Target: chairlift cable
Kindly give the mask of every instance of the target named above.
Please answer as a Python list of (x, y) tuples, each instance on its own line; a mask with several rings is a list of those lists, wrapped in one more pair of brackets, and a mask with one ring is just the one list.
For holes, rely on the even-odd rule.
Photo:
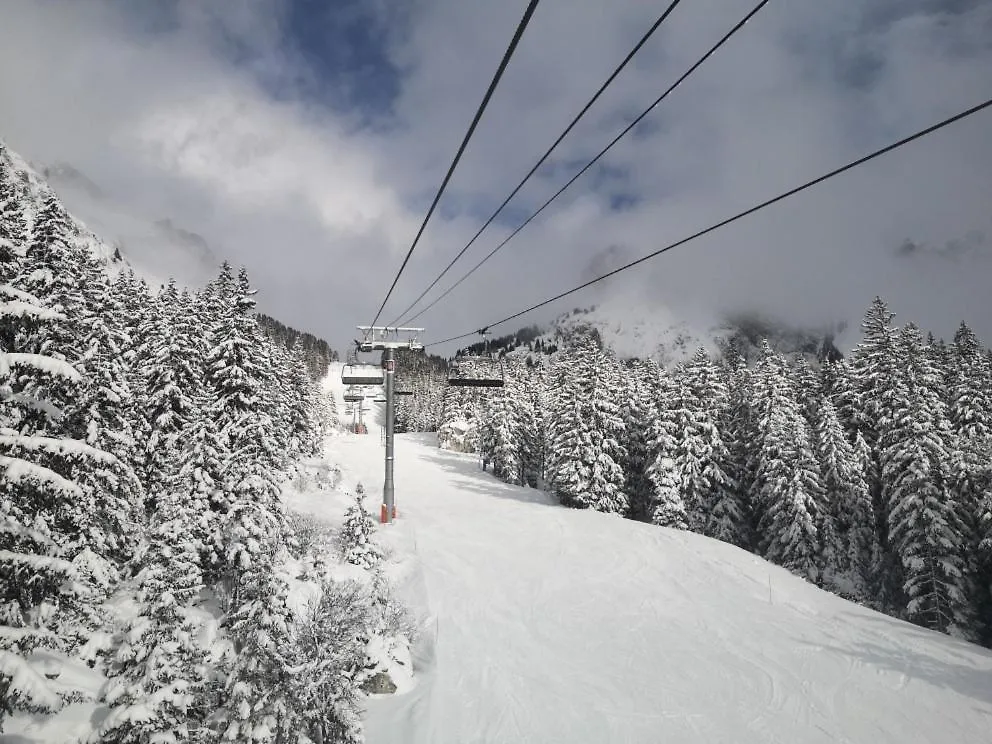
[(530, 0), (499, 65), (447, 172), (397, 273), (370, 326), (375, 326), (399, 279), (410, 259), (461, 158), (518, 44), (540, 0)]
[[(835, 169), (792, 189), (760, 203), (695, 233), (595, 278), (513, 314), (491, 323), (487, 327), (499, 325), (518, 318), (526, 314), (591, 286), (710, 233), (746, 217), (837, 176), (980, 112), (992, 106), (992, 97), (979, 104)], [(435, 346), (470, 337), (475, 332), (468, 332), (439, 341), (425, 344), (425, 348), (429, 346)]]
[(413, 322), (442, 300), (497, 253), (538, 216), (584, 174), (703, 64), (721, 47), (740, 30), (770, 1), (761, 0), (758, 4), (667, 89), (633, 120), (559, 189), (522, 223), (516, 228), (481, 260), (446, 290), (429, 304), (405, 322)]
[(593, 95), (530, 170), (502, 202), (466, 244), (422, 293), (388, 325), (398, 325), (404, 317), (430, 292), (455, 264), (468, 250), (551, 155), (554, 151), (619, 75), (638, 52), (642, 48), (679, 4), (682, 0), (673, 0)]

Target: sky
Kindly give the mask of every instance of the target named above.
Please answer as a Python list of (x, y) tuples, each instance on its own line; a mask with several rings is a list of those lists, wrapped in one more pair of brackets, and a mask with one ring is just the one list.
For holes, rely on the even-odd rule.
[[(126, 208), (166, 218), (205, 237), (215, 253), (250, 270), (262, 309), (341, 348), (375, 315), (523, 12), (526, 0), (147, 0), (5, 0), (0, 35), (0, 134), (13, 149), (36, 163), (70, 162)], [(473, 330), (658, 248), (992, 96), (992, 0), (773, 0), (591, 171), (472, 277), (417, 321), (430, 341)], [(630, 313), (710, 321), (724, 311), (759, 310), (799, 324), (858, 320), (875, 294), (886, 298), (900, 323), (912, 321), (948, 339), (962, 319), (992, 343), (992, 109), (503, 328), (499, 333), (610, 297), (629, 298)], [(393, 321), (465, 244), (668, 4), (636, 0), (542, 0), (446, 193), (380, 321)], [(754, 6), (756, 0), (684, 0), (538, 174), (436, 289), (445, 288), (499, 242)]]

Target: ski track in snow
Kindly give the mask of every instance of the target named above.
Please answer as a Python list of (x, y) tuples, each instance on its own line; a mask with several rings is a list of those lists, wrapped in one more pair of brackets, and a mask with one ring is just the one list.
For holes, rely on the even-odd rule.
[[(390, 550), (401, 595), (419, 616), (422, 632), (414, 650), (416, 686), (404, 695), (375, 696), (368, 701), (367, 740), (371, 744), (563, 743), (574, 744), (677, 742), (908, 744), (988, 744), (992, 739), (992, 652), (870, 611), (820, 590), (743, 550), (699, 536), (554, 505), (543, 492), (506, 485), (480, 470), (475, 457), (438, 450), (433, 435), (397, 435), (395, 472), (398, 521), (379, 528), (378, 539)], [(383, 450), (375, 423), (367, 436), (343, 434), (328, 439), (325, 457), (342, 467), (345, 488), (362, 481), (370, 494), (381, 494)], [(339, 364), (329, 376), (329, 389), (340, 401)]]

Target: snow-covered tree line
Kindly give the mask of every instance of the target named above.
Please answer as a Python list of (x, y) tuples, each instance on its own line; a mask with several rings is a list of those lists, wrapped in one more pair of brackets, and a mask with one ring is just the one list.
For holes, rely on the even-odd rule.
[[(260, 328), (247, 275), (224, 265), (217, 279), (197, 293), (181, 290), (172, 282), (155, 292), (131, 272), (113, 277), (80, 238), (80, 230), (55, 195), (18, 170), (0, 144), (0, 731), (7, 716), (17, 712), (53, 713), (79, 697), (55, 672), (42, 674), (39, 659), (83, 659), (109, 678), (101, 697), (108, 710), (90, 742), (247, 742), (358, 741), (356, 666), (363, 658), (355, 636), (335, 641), (341, 613), (360, 616), (358, 603), (326, 591), (308, 622), (301, 626), (288, 607), (288, 587), (277, 566), (288, 539), (287, 517), (280, 502), (280, 483), (298, 458), (313, 454), (332, 415), (310, 372), (303, 349), (274, 341)], [(124, 598), (136, 606), (134, 613), (114, 614)]]
[(311, 334), (297, 330), (263, 313), (257, 314), (259, 325), (265, 333), (289, 349), (295, 348), (303, 357), (311, 374), (314, 379), (319, 379), (326, 375), (330, 363), (338, 359), (337, 353), (331, 349), (326, 341)]
[(703, 350), (671, 372), (645, 360), (619, 360), (592, 338), (578, 339), (548, 363), (529, 365), (507, 359), (506, 387), (482, 392), (447, 388), (437, 427), (442, 443), (477, 452), (498, 477), (512, 483), (546, 487), (564, 504), (697, 532), (749, 549), (827, 589), (933, 629), (988, 643), (992, 640), (992, 355), (963, 323), (950, 344), (927, 337), (913, 324), (898, 329), (883, 300), (876, 300), (865, 316), (863, 340), (846, 359), (827, 360), (815, 370), (803, 360), (791, 361), (764, 345), (760, 359), (750, 367), (738, 358), (712, 360)]
[(413, 393), (413, 395), (397, 397), (395, 427), (397, 432), (414, 431), (436, 431), (440, 423), (441, 406), (443, 402), (446, 367), (444, 360), (440, 357), (421, 352), (400, 349), (396, 351), (397, 369), (395, 384), (396, 389)]

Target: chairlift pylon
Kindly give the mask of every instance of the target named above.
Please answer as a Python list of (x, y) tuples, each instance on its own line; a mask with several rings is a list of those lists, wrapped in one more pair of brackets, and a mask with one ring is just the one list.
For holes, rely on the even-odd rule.
[(488, 388), (503, 387), (505, 383), (505, 371), (502, 359), (495, 357), (490, 350), (486, 329), (480, 329), (479, 334), (483, 337), (484, 347), (484, 354), (457, 354), (450, 366), (448, 372), (447, 385), (457, 387), (473, 387)]

